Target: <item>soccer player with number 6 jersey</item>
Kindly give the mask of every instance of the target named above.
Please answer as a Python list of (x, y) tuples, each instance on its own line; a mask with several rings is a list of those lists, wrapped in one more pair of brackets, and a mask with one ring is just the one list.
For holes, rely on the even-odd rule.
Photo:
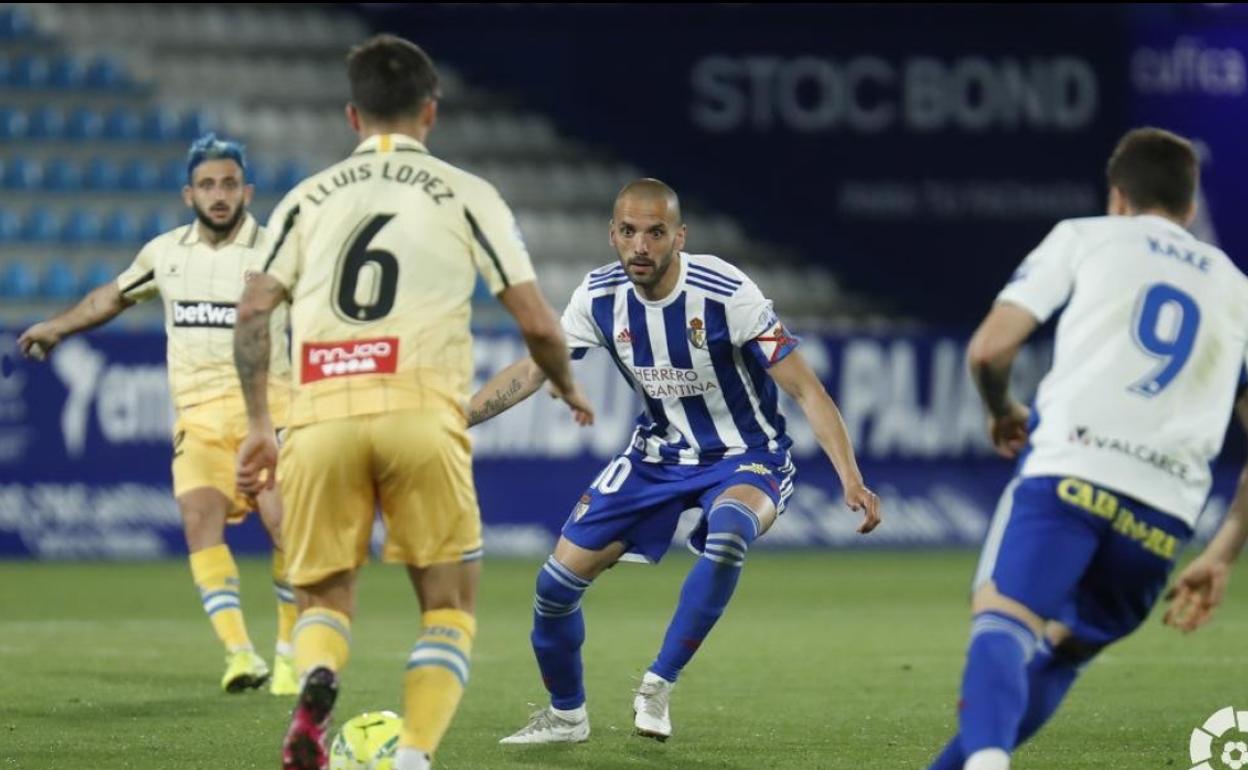
[[(1132, 633), (1148, 616), (1205, 503), (1211, 484), (1210, 463), (1221, 448), (1248, 349), (1248, 280), (1223, 252), (1185, 231), (1194, 216), (1199, 161), (1189, 141), (1157, 128), (1130, 131), (1108, 161), (1109, 215), (1061, 221), (1021, 265), (970, 342), (970, 368), (989, 412), (991, 441), (1005, 458), (1019, 457), (1017, 474), (1004, 492), (989, 531), (974, 585), (972, 630), (961, 687), (959, 732), (930, 766), (930, 770), (1008, 770), (1014, 750), (1047, 723), (1084, 667), (1109, 645)], [(1022, 342), (1064, 306), (1057, 325), (1054, 361), (1030, 409), (1010, 398), (1010, 366)], [(1184, 595), (1188, 599), (1208, 591), (1208, 575), (1194, 572)], [(1242, 483), (1231, 517), (1240, 530), (1246, 498)], [(1243, 542), (1237, 530), (1227, 533), (1227, 546)]]
[[(657, 179), (641, 179), (627, 185), (617, 197), (608, 235), (619, 261), (590, 272), (573, 295), (562, 319), (575, 358), (602, 347), (645, 405), (628, 447), (604, 469), (575, 505), (555, 549), (538, 574), (531, 641), (551, 705), (534, 713), (526, 726), (501, 742), (505, 744), (580, 742), (590, 737), (580, 652), (586, 632), (580, 606), (582, 595), (601, 572), (624, 557), (656, 563), (668, 548), (682, 511), (700, 507), (704, 514), (689, 544), (699, 555), (685, 582), (661, 649), (643, 678), (633, 702), (636, 733), (664, 741), (672, 734), (669, 703), (673, 685), (727, 607), (752, 542), (768, 530), (792, 494), (794, 470), (783, 416), (778, 412), (776, 383), (797, 400), (839, 475), (847, 504), (865, 515), (859, 532), (870, 532), (879, 522), (878, 498), (865, 485), (840, 413), (758, 287), (736, 267), (714, 256), (683, 252), (686, 234), (676, 193)], [(527, 358), (501, 371), (471, 399), (470, 423), (486, 420), (535, 393), (546, 377)]]

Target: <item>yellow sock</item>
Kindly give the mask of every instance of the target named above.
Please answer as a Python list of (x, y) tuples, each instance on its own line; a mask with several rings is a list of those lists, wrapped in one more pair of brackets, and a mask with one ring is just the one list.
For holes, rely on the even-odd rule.
[(476, 632), (476, 621), (472, 615), (461, 610), (441, 609), (422, 614), (423, 632), (410, 655), (404, 680), (404, 724), (399, 745), (416, 749), (432, 756), (450, 725), (468, 681), (472, 643)]
[(349, 656), (350, 636), (350, 619), (347, 615), (325, 607), (312, 607), (302, 613), (293, 629), (293, 641), (296, 670), (301, 677), (311, 669), (322, 666), (327, 667), (336, 672), (341, 671), (346, 664)]
[(202, 604), (216, 633), (228, 651), (252, 648), (243, 617), (239, 594), (239, 576), (237, 567), (227, 546), (223, 544), (195, 552), (190, 555), (190, 565), (193, 579), (200, 594)]
[(281, 655), (290, 655), (294, 652), (291, 643), (293, 630), (299, 614), (295, 602), (295, 596), (292, 588), (286, 579), (284, 552), (275, 547), (272, 556), (272, 574), (277, 603), (277, 632), (276, 645), (277, 653)]

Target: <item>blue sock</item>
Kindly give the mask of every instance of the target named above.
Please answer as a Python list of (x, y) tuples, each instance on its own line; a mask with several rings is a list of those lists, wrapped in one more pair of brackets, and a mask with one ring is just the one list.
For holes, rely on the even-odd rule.
[(1016, 745), (1020, 723), (1028, 706), (1028, 667), (1036, 650), (1037, 639), (1030, 629), (1020, 621), (1002, 613), (986, 612), (974, 617), (961, 694), (960, 731), (962, 750), (968, 758), (980, 750), (992, 748), (1012, 752)]
[(684, 582), (676, 610), (667, 630), (660, 652), (649, 670), (669, 682), (674, 682), (723, 613), (738, 581), (749, 545), (758, 535), (757, 517), (746, 505), (734, 500), (724, 500), (715, 505), (708, 516), (708, 531), (705, 548)]
[[(1084, 661), (1076, 662), (1058, 655), (1051, 650), (1046, 642), (1041, 643), (1028, 669), (1028, 706), (1019, 725), (1015, 746), (1020, 746), (1036, 733), (1053, 715), (1077, 677)], [(959, 735), (954, 736), (941, 753), (929, 766), (928, 770), (962, 770), (966, 760)]]
[(538, 573), (534, 606), (534, 623), (531, 640), (545, 687), (550, 693), (552, 707), (563, 710), (570, 710), (582, 706), (585, 701), (582, 664), (580, 652), (585, 638), (584, 618), (580, 608), (581, 597), (591, 583), (562, 565), (551, 555)]

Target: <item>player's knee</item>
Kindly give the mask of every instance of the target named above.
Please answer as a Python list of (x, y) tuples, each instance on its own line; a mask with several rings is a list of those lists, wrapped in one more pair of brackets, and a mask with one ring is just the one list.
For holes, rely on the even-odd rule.
[(1093, 660), (1105, 646), (1085, 641), (1072, 636), (1068, 636), (1055, 643), (1050, 640), (1049, 647), (1053, 660), (1057, 663), (1077, 668), (1081, 668)]
[(581, 599), (590, 582), (564, 566), (552, 556), (547, 561), (539, 571), (537, 576), (534, 609), (539, 618), (555, 619), (575, 614), (579, 609)]
[(709, 514), (707, 523), (708, 529), (703, 556), (719, 563), (738, 567), (743, 565), (750, 544), (757, 538), (760, 529), (758, 518), (750, 508), (739, 501), (728, 499), (718, 501)]

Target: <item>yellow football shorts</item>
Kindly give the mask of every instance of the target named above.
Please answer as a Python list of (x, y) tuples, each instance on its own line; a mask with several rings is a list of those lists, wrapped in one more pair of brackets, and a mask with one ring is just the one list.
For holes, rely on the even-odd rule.
[(439, 563), (466, 561), (479, 558), (482, 544), (480, 516), (472, 475), (470, 445), (462, 414), (447, 407), (427, 410), (406, 410), (337, 419), (300, 426), (288, 431), (281, 451), (278, 478), (285, 509), (282, 536), (289, 581), (295, 585), (310, 585), (338, 572), (355, 569), (366, 562), (376, 511), (380, 508), (387, 533), (382, 560), (424, 567)]
[[(217, 489), (231, 501), (228, 523), (236, 524), (244, 520), (254, 506), (236, 487), (236, 462), (238, 450), (248, 431), (245, 405), (241, 399), (225, 398), (183, 409), (178, 414), (174, 427), (172, 471), (174, 498), (195, 489), (205, 487)], [(270, 399), (273, 414), (286, 415), (285, 400), (275, 400), (271, 392)]]

